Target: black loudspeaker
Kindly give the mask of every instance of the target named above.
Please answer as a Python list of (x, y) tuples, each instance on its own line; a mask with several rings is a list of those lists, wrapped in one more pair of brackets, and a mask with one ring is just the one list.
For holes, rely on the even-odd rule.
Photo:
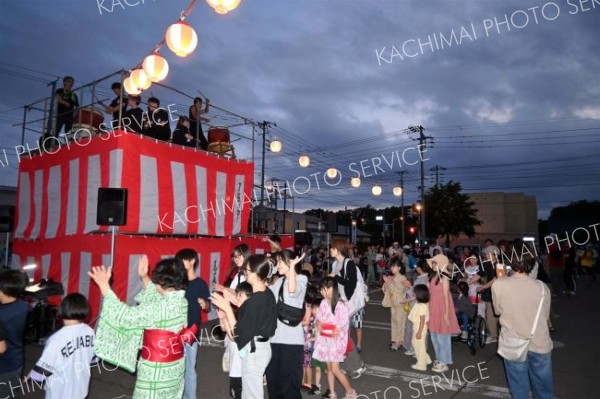
[(327, 214), (327, 230), (325, 231), (332, 233), (337, 233), (337, 217), (335, 213), (331, 213)]
[(312, 234), (309, 232), (295, 232), (294, 235), (295, 245), (302, 245), (300, 246), (308, 245), (312, 245), (313, 239)]
[(97, 216), (97, 225), (102, 226), (121, 226), (126, 224), (127, 206), (127, 189), (117, 188), (99, 188), (98, 191)]
[(15, 206), (0, 206), (0, 233), (12, 233), (14, 228), (14, 224)]

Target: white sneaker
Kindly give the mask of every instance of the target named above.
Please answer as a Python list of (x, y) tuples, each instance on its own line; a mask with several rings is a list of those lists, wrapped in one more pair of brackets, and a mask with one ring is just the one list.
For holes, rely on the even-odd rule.
[(462, 331), (459, 337), (460, 337), (461, 340), (466, 340), (468, 337), (468, 332), (466, 331)]
[(408, 350), (404, 352), (405, 355), (412, 356), (415, 354), (414, 350)]
[(445, 372), (449, 370), (448, 366), (443, 363), (439, 363), (433, 367), (432, 370), (432, 371), (440, 373)]

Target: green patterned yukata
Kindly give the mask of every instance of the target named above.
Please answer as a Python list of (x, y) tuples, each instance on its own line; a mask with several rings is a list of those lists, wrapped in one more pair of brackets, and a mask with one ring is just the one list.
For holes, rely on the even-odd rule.
[(105, 296), (99, 321), (94, 344), (96, 355), (105, 361), (116, 365), (130, 372), (135, 372), (137, 362), (137, 376), (133, 399), (174, 399), (183, 397), (185, 358), (173, 362), (165, 363), (151, 362), (137, 357), (142, 347), (143, 329), (160, 329), (178, 333), (187, 325), (187, 302), (185, 298), (185, 291), (181, 290), (166, 293), (164, 296), (157, 291), (155, 285), (151, 283), (137, 295), (135, 299), (140, 305), (130, 306), (120, 301), (112, 290)]

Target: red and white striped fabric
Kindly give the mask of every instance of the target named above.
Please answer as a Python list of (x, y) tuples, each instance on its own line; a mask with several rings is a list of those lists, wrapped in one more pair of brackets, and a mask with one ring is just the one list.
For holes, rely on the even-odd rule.
[[(113, 270), (113, 290), (120, 299), (130, 304), (134, 303), (133, 299), (141, 289), (142, 285), (137, 273), (137, 263), (141, 255), (148, 255), (151, 269), (160, 259), (173, 256), (182, 248), (192, 248), (198, 252), (200, 261), (199, 275), (209, 284), (224, 282), (231, 268), (231, 250), (242, 242), (248, 244), (253, 254), (269, 252), (269, 245), (257, 236), (238, 238), (169, 238), (117, 235), (115, 245), (115, 256)], [(99, 311), (101, 298), (97, 286), (92, 282), (87, 274), (93, 266), (110, 265), (110, 256), (111, 238), (110, 234), (81, 234), (62, 238), (30, 240), (15, 239), (13, 243), (13, 268), (20, 268), (29, 264), (36, 264), (37, 268), (29, 275), (37, 281), (42, 278), (62, 282), (66, 294), (78, 291), (89, 299), (92, 310), (90, 321), (95, 319)], [(282, 236), (282, 247), (293, 247), (293, 236)]]
[(96, 225), (98, 187), (128, 188), (127, 225), (118, 227), (119, 232), (129, 233), (206, 235), (223, 237), (246, 233), (251, 206), (254, 164), (248, 162), (231, 160), (210, 155), (206, 153), (149, 139), (135, 134), (116, 131), (114, 136), (94, 138), (86, 145), (69, 144), (53, 154), (45, 153), (20, 161), (15, 237), (27, 239), (52, 238), (98, 231), (107, 231), (107, 227)]
[[(87, 297), (92, 308), (90, 320), (94, 320), (98, 313), (100, 305), (100, 294), (97, 287), (91, 280), (87, 273), (93, 266), (110, 265), (110, 252), (111, 238), (109, 234), (87, 234), (47, 240), (41, 239), (33, 241), (19, 240), (14, 241), (13, 267), (17, 268), (29, 264), (35, 264), (39, 266), (29, 275), (37, 281), (42, 278), (51, 278), (62, 283), (66, 293), (78, 292)], [(113, 269), (113, 290), (120, 299), (130, 304), (134, 303), (133, 299), (141, 289), (142, 285), (137, 273), (137, 264), (141, 255), (148, 255), (151, 269), (160, 259), (173, 256), (182, 248), (193, 248), (199, 253), (200, 263), (200, 276), (209, 284), (223, 281), (231, 263), (230, 252), (231, 239), (227, 238), (210, 238), (188, 239), (117, 235), (115, 245), (116, 251)]]

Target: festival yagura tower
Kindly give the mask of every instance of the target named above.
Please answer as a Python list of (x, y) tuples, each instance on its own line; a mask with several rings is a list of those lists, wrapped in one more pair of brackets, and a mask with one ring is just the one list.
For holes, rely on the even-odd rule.
[[(95, 136), (86, 145), (73, 143), (53, 154), (45, 153), (21, 160), (19, 168), (18, 189), (13, 262), (14, 267), (36, 263), (35, 279), (50, 278), (63, 283), (66, 292), (80, 292), (89, 298), (95, 315), (99, 307), (100, 293), (87, 274), (92, 266), (110, 263), (111, 238), (109, 227), (96, 225), (98, 187), (126, 188), (128, 192), (127, 224), (118, 228), (113, 273), (113, 288), (121, 299), (130, 303), (142, 286), (136, 272), (139, 255), (148, 254), (151, 265), (185, 247), (195, 248), (200, 256), (200, 274), (207, 282), (222, 281), (230, 263), (230, 249), (241, 240), (233, 237), (247, 233), (251, 204), (243, 199), (251, 198), (254, 166), (251, 162), (234, 160), (146, 138), (136, 134), (116, 131), (109, 136)], [(256, 237), (247, 237), (243, 239), (255, 251), (265, 245)]]

